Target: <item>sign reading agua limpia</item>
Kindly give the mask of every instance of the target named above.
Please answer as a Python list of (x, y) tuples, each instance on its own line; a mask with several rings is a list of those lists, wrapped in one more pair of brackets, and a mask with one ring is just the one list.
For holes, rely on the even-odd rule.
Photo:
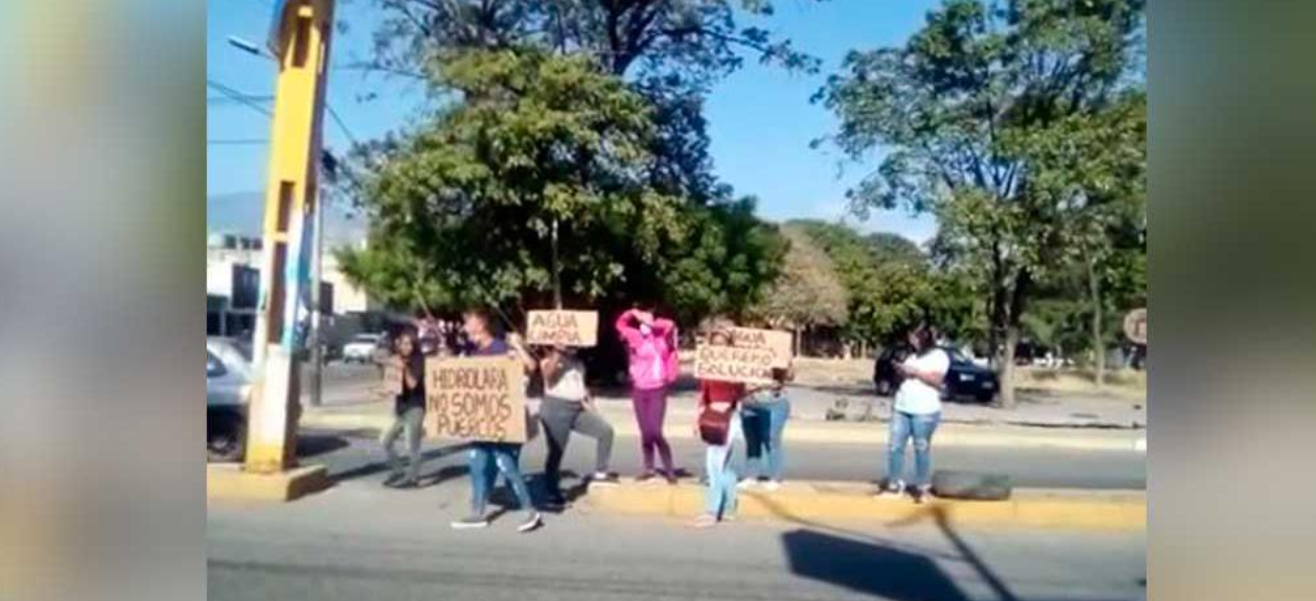
[(532, 310), (528, 312), (526, 341), (533, 345), (562, 345), (576, 347), (592, 347), (597, 345), (598, 314), (594, 311), (546, 310)]
[(507, 357), (461, 357), (457, 358), (431, 358), (426, 360), (426, 402), (425, 429), (429, 436), (496, 442), (526, 442), (525, 377), (522, 364), (515, 359)]

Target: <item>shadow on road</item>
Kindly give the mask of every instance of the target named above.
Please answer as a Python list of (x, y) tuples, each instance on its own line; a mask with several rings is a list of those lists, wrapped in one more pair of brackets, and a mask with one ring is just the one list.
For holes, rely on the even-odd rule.
[[(376, 461), (342, 472), (329, 474), (329, 478), (336, 483), (375, 475), (389, 470), (390, 466), (387, 461)], [(446, 466), (434, 473), (421, 475), (421, 487), (434, 485), (455, 477), (466, 474), (466, 466)], [(422, 464), (429, 461), (465, 451), (469, 444), (456, 444), (439, 448), (426, 450), (421, 453)], [(455, 470), (456, 474), (448, 473)]]
[(796, 575), (833, 584), (854, 591), (894, 601), (969, 601), (967, 597), (937, 565), (934, 561), (922, 555), (811, 530), (800, 529), (783, 534), (782, 539), (791, 571)]
[(300, 433), (296, 439), (296, 455), (300, 458), (307, 458), (325, 454), (346, 447), (350, 445), (345, 436), (336, 434)]

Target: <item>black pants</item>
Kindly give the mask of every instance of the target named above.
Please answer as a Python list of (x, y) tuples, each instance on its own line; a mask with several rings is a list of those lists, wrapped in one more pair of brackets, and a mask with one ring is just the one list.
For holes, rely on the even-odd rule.
[(548, 397), (542, 402), (540, 413), (548, 446), (548, 452), (545, 469), (545, 480), (550, 494), (560, 494), (560, 468), (571, 433), (575, 431), (596, 439), (597, 445), (595, 472), (606, 472), (608, 469), (614, 436), (614, 429), (596, 412), (585, 409), (582, 403), (569, 401)]

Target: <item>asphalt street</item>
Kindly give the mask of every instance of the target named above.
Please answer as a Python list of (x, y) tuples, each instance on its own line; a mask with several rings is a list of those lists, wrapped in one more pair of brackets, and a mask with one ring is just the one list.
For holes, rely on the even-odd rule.
[(516, 600), (673, 599), (806, 600), (885, 599), (899, 601), (1055, 601), (1066, 600), (1117, 601), (1145, 599), (1146, 542), (1144, 533), (1103, 534), (1044, 531), (972, 530), (929, 519), (912, 523), (856, 525), (840, 529), (801, 523), (742, 520), (705, 531), (691, 530), (681, 521), (591, 514), (578, 510), (547, 516), (544, 528), (521, 535), (514, 528), (519, 516), (505, 515), (483, 531), (452, 531), (446, 523), (465, 509), (465, 487), (438, 487), (429, 494), (390, 490), (363, 482), (348, 482), (290, 504), (246, 504), (211, 501), (206, 519), (208, 598), (214, 601), (297, 599), (369, 601), (375, 599)]

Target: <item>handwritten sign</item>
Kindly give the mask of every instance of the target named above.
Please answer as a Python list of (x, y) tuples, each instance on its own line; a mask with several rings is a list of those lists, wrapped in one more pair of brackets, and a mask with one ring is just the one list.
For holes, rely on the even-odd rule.
[(560, 345), (576, 347), (592, 347), (597, 345), (598, 314), (594, 311), (541, 310), (532, 310), (528, 312), (527, 343), (537, 345)]
[(702, 341), (697, 344), (695, 363), (695, 374), (697, 378), (753, 384), (767, 384), (773, 382), (772, 373), (776, 354), (770, 349), (739, 347), (731, 345), (716, 345)]
[(384, 365), (381, 380), (374, 390), (374, 395), (377, 400), (386, 401), (394, 400), (396, 396), (402, 393), (403, 389), (403, 375), (401, 367), (397, 364), (391, 361)]
[(773, 355), (772, 367), (783, 368), (789, 368), (792, 356), (792, 336), (790, 332), (739, 327), (735, 327), (730, 329), (731, 346), (738, 348), (759, 349), (766, 349), (772, 351)]
[(426, 360), (426, 432), (431, 436), (495, 442), (523, 442), (527, 441), (525, 397), (525, 377), (521, 363), (509, 357), (462, 357), (458, 358), (430, 358)]

